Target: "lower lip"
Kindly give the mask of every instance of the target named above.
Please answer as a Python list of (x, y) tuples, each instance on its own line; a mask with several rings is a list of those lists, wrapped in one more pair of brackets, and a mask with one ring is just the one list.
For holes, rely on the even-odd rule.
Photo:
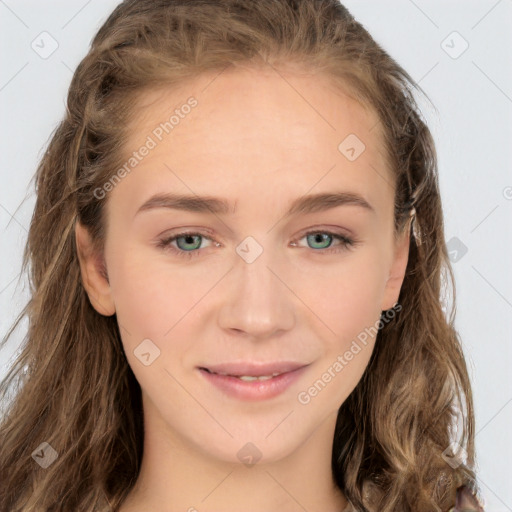
[(295, 370), (284, 373), (270, 379), (264, 380), (244, 381), (236, 377), (229, 376), (210, 373), (203, 369), (199, 369), (200, 373), (212, 384), (228, 395), (243, 400), (258, 401), (272, 398), (282, 393), (295, 382), (300, 378), (306, 367), (305, 366)]

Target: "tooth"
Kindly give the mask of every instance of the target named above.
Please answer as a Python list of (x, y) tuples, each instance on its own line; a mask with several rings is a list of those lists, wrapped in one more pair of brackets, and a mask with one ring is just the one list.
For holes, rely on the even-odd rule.
[(261, 381), (270, 379), (274, 376), (271, 375), (269, 376), (261, 376), (257, 377), (253, 376), (238, 376), (239, 379), (250, 382), (250, 381), (261, 380)]

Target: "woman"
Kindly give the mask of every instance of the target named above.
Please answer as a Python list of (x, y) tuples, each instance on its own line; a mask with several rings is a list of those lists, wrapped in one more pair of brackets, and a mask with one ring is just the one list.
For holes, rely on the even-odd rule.
[[(446, 249), (434, 143), (414, 100), (414, 81), (337, 1), (129, 0), (120, 4), (101, 28), (72, 79), (66, 116), (56, 131), (37, 171), (37, 199), (23, 264), (31, 264), (33, 295), (25, 310), (30, 322), (26, 346), (2, 385), (4, 396), (15, 375), (24, 382), (1, 425), (0, 472), (0, 510), (127, 511), (147, 510), (252, 511), (338, 510), (391, 511), (482, 510), (477, 500), (472, 393), (459, 338), (443, 306), (443, 279), (453, 280)], [(465, 412), (457, 425), (459, 405)]]

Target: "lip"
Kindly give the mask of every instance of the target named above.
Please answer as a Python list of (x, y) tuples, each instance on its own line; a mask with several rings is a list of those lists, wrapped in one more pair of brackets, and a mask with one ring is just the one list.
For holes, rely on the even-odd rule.
[[(301, 377), (308, 365), (293, 363), (274, 363), (262, 365), (255, 365), (251, 363), (245, 364), (232, 364), (218, 365), (214, 367), (199, 367), (198, 370), (208, 382), (229, 396), (239, 399), (249, 401), (258, 401), (267, 400), (277, 396), (282, 393)], [(264, 376), (279, 372), (279, 375), (266, 380), (243, 381), (237, 377), (230, 375), (222, 375), (215, 373), (216, 369), (222, 372), (237, 375)]]

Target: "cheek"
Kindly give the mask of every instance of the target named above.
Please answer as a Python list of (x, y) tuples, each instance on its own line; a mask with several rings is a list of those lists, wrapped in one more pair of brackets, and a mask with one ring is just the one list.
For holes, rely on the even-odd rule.
[(310, 317), (312, 324), (311, 328), (322, 340), (322, 356), (315, 373), (311, 377), (308, 388), (304, 388), (298, 396), (299, 403), (304, 404), (314, 403), (314, 407), (335, 411), (347, 398), (360, 380), (369, 362), (373, 349), (378, 329), (381, 312), (380, 306), (383, 289), (384, 273), (378, 257), (370, 253), (365, 254), (361, 253), (358, 259), (351, 260), (350, 264), (340, 265), (331, 274), (320, 279), (309, 279), (302, 289), (303, 301), (312, 307), (313, 313)]
[(330, 261), (329, 266), (317, 266), (311, 268), (311, 272), (298, 274), (297, 286), (294, 290), (316, 317), (322, 331), (326, 333), (329, 339), (334, 339), (333, 343), (339, 348), (348, 343), (364, 329), (374, 324), (380, 317), (381, 311), (380, 307), (385, 283), (385, 270), (378, 251), (367, 248), (341, 258), (339, 262), (334, 264)]
[(145, 338), (162, 341), (182, 321), (187, 322), (189, 314), (215, 282), (219, 273), (203, 266), (187, 267), (185, 262), (182, 267), (169, 264), (164, 255), (156, 257), (144, 248), (131, 246), (122, 251), (118, 251), (112, 255), (111, 262), (113, 270), (112, 275), (109, 274), (112, 291), (115, 301), (117, 318), (121, 328), (123, 340), (129, 340), (129, 344), (136, 344)]

